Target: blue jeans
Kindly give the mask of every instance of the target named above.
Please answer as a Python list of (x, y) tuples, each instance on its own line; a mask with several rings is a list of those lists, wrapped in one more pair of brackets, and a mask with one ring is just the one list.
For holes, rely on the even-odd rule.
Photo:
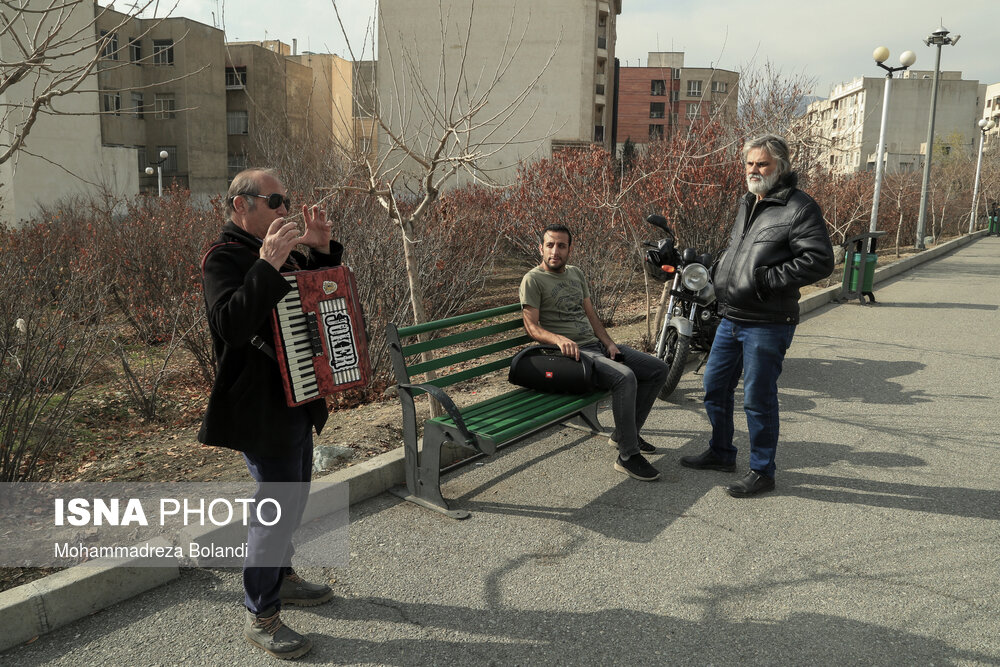
[[(265, 457), (244, 453), (249, 472), (258, 483), (254, 507), (265, 497), (278, 499), (282, 510), (281, 520), (272, 526), (262, 525), (255, 510), (250, 512), (247, 548), (248, 554), (243, 571), (245, 605), (250, 612), (258, 614), (274, 606), (280, 609), (279, 590), (285, 574), (291, 570), (291, 560), (294, 550), (292, 539), (301, 522), (311, 484), (313, 446), (312, 424), (304, 408), (295, 408), (302, 418), (296, 420), (294, 432), (289, 434), (288, 452), (279, 457)], [(257, 558), (272, 563), (277, 552), (284, 566), (254, 566), (250, 564)], [(269, 511), (261, 513), (268, 524), (274, 521), (273, 503), (263, 505)]]
[(713, 430), (709, 446), (716, 456), (728, 464), (735, 461), (738, 449), (733, 446), (735, 394), (741, 375), (744, 376), (744, 409), (747, 420), (750, 443), (750, 469), (768, 477), (773, 477), (775, 472), (775, 455), (779, 432), (779, 412), (777, 385), (786, 351), (792, 342), (795, 326), (782, 324), (757, 324), (737, 323), (724, 318), (718, 328), (704, 374), (704, 405)]

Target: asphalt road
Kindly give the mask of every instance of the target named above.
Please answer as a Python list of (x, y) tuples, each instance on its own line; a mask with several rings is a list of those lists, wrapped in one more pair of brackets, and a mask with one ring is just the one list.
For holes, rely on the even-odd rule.
[[(732, 499), (719, 487), (734, 476), (680, 468), (678, 458), (704, 449), (708, 427), (700, 401), (700, 376), (685, 375), (672, 403), (657, 403), (644, 435), (663, 451), (651, 459), (664, 473), (659, 483), (635, 482), (612, 470), (615, 453), (607, 440), (570, 429), (557, 430), (449, 475), (443, 493), (474, 513), (467, 521), (453, 521), (384, 494), (352, 508), (350, 563), (334, 571), (305, 571), (309, 577), (335, 576), (338, 598), (328, 606), (284, 612), (286, 623), (312, 637), (316, 647), (302, 663), (388, 665), (736, 665), (1000, 665), (1000, 482), (996, 471), (1000, 425), (1000, 238), (984, 238), (877, 287), (878, 306), (830, 305), (810, 314), (799, 327), (781, 379), (782, 430), (776, 492), (757, 499)], [(0, 654), (0, 664), (25, 665), (255, 665), (270, 661), (242, 640), (241, 582), (238, 570), (185, 570), (180, 579)], [(747, 466), (745, 421), (737, 415), (740, 472)]]

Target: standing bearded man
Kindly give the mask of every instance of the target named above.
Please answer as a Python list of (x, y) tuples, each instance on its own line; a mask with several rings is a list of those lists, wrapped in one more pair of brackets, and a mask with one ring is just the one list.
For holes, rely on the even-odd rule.
[(775, 489), (775, 455), (779, 432), (778, 378), (799, 317), (800, 288), (831, 275), (834, 265), (833, 250), (819, 205), (808, 195), (797, 188), (797, 174), (791, 170), (788, 144), (780, 136), (766, 135), (746, 142), (743, 153), (749, 192), (741, 198), (729, 244), (714, 269), (714, 282), (721, 318), (704, 374), (704, 404), (713, 430), (708, 449), (700, 455), (681, 457), (681, 465), (692, 468), (735, 472), (737, 448), (733, 447), (735, 392), (742, 374), (744, 381), (744, 406), (750, 438), (750, 470), (744, 477), (726, 488), (733, 497), (750, 497)]

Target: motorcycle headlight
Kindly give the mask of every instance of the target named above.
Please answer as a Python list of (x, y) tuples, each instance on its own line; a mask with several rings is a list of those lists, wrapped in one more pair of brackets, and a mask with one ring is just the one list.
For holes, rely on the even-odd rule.
[(682, 277), (683, 285), (688, 289), (694, 292), (698, 292), (709, 283), (709, 272), (707, 268), (700, 264), (695, 263), (687, 265), (683, 270)]

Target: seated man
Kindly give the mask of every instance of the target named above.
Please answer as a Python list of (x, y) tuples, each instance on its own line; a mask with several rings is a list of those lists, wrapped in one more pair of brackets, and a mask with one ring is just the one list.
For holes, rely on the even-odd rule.
[(593, 360), (595, 383), (598, 387), (612, 390), (612, 407), (616, 428), (610, 442), (617, 445), (619, 453), (614, 468), (638, 480), (651, 481), (658, 479), (661, 473), (644, 458), (642, 453), (655, 453), (656, 449), (640, 437), (639, 433), (666, 378), (668, 368), (665, 363), (654, 357), (614, 343), (601, 323), (592, 304), (586, 278), (579, 268), (567, 264), (570, 255), (572, 238), (569, 229), (562, 225), (551, 225), (545, 228), (539, 248), (542, 262), (523, 277), (519, 292), (525, 329), (530, 336), (541, 343), (558, 345), (563, 354), (579, 360), (582, 353)]

